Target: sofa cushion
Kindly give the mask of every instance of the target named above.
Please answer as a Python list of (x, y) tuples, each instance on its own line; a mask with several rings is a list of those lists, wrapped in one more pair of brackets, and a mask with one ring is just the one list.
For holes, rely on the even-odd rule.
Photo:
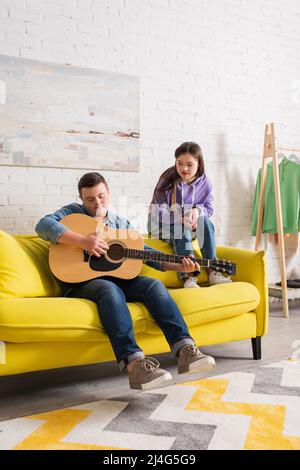
[(0, 298), (17, 297), (37, 297), (56, 296), (61, 295), (61, 286), (59, 282), (50, 272), (48, 261), (48, 255), (49, 243), (36, 236), (30, 235), (17, 235), (13, 236), (0, 229)]
[[(202, 287), (199, 289), (170, 289), (169, 292), (183, 314), (185, 320), (189, 328), (194, 326), (217, 321), (236, 316), (253, 311), (258, 306), (260, 299), (259, 292), (255, 286), (249, 283), (243, 282), (237, 282), (229, 284), (221, 284), (209, 287)], [(144, 313), (147, 319), (147, 327), (146, 332), (152, 334), (159, 334), (159, 328), (147, 310), (143, 305)]]
[[(106, 341), (107, 337), (100, 322), (96, 303), (86, 299), (71, 298), (63, 297), (57, 297), (55, 298), (28, 298), (20, 299), (16, 298), (0, 299), (0, 339), (7, 342), (72, 342), (85, 342)], [(144, 313), (139, 303), (128, 303), (135, 327), (136, 332), (143, 332), (146, 328), (146, 321)]]
[[(106, 341), (107, 337), (104, 332), (99, 319), (96, 303), (89, 300), (63, 297), (59, 298), (34, 298), (20, 299), (14, 298), (0, 299), (0, 337), (3, 341), (12, 342), (26, 342), (93, 341)], [(199, 289), (171, 289), (170, 293), (179, 307), (189, 327), (212, 322), (243, 314), (254, 310), (259, 302), (259, 293), (254, 285), (243, 282), (230, 283)], [(160, 334), (161, 332), (143, 303), (128, 303), (133, 320), (135, 333), (145, 332), (152, 334)]]

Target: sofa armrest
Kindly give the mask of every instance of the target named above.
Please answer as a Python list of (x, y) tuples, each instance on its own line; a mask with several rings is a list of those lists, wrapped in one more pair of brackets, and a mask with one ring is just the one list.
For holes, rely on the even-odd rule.
[(262, 336), (267, 333), (268, 329), (268, 285), (265, 252), (263, 251), (256, 251), (230, 247), (219, 246), (217, 249), (217, 258), (228, 260), (236, 264), (236, 275), (232, 276), (232, 280), (236, 282), (237, 281), (248, 282), (256, 286), (260, 294), (260, 302), (255, 311), (257, 316), (257, 336)]

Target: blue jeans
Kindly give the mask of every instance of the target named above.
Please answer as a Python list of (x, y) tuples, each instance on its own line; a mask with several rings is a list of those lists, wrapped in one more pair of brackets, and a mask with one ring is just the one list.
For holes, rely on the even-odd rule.
[[(150, 217), (148, 220), (148, 231), (151, 236), (155, 238), (159, 237), (162, 240), (171, 244), (174, 250), (177, 255), (186, 255), (184, 256), (194, 255), (192, 242), (196, 237), (203, 257), (207, 259), (212, 259), (216, 257), (216, 245), (214, 232), (215, 232), (214, 226), (208, 216), (199, 216), (197, 223), (197, 227), (195, 231), (190, 230), (182, 224), (160, 224), (159, 229), (158, 226), (152, 223), (150, 231)], [(186, 278), (186, 273), (177, 273), (180, 279)]]
[(109, 338), (121, 371), (125, 370), (127, 363), (136, 358), (145, 356), (135, 340), (132, 319), (126, 302), (143, 302), (156, 322), (163, 332), (166, 339), (170, 346), (174, 358), (177, 354), (180, 348), (186, 344), (195, 344), (190, 335), (186, 324), (177, 305), (162, 282), (149, 277), (140, 276), (130, 280), (124, 280), (106, 276), (84, 282), (73, 284), (64, 283), (67, 290), (64, 295), (68, 297), (84, 298), (96, 302), (101, 323)]

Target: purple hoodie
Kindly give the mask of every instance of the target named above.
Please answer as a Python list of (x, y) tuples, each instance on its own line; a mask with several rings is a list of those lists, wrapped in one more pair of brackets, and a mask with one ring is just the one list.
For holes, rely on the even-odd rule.
[[(189, 184), (181, 181), (177, 184), (176, 193), (177, 214), (181, 217), (187, 209), (196, 207), (199, 209), (200, 215), (206, 215), (210, 218), (213, 214), (212, 199), (213, 201), (212, 190), (212, 184), (206, 174), (204, 174)], [(171, 198), (171, 189), (164, 192), (166, 194), (158, 194), (158, 190), (154, 192), (153, 199), (151, 205), (151, 214), (156, 220), (159, 216), (159, 212), (162, 216), (166, 215), (170, 216)]]

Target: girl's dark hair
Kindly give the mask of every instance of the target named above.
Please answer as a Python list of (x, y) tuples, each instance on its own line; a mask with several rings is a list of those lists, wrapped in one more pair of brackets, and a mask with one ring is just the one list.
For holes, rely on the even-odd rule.
[[(181, 178), (176, 169), (176, 164), (164, 171), (164, 172), (160, 177), (158, 182), (155, 188), (152, 203), (156, 202), (155, 201), (155, 196), (165, 193), (165, 191), (172, 189), (172, 202), (176, 202), (175, 197), (176, 192), (175, 189), (177, 184)], [(183, 154), (189, 153), (197, 160), (198, 164), (197, 174), (196, 172), (195, 178), (202, 176), (205, 172), (204, 161), (202, 152), (201, 148), (197, 143), (193, 142), (183, 142), (175, 151), (175, 159), (179, 158)]]
[(108, 187), (107, 182), (103, 176), (97, 172), (91, 172), (83, 175), (80, 179), (78, 183), (78, 189), (80, 196), (81, 194), (81, 189), (84, 187), (93, 187), (99, 184), (100, 183), (104, 183), (108, 189)]

